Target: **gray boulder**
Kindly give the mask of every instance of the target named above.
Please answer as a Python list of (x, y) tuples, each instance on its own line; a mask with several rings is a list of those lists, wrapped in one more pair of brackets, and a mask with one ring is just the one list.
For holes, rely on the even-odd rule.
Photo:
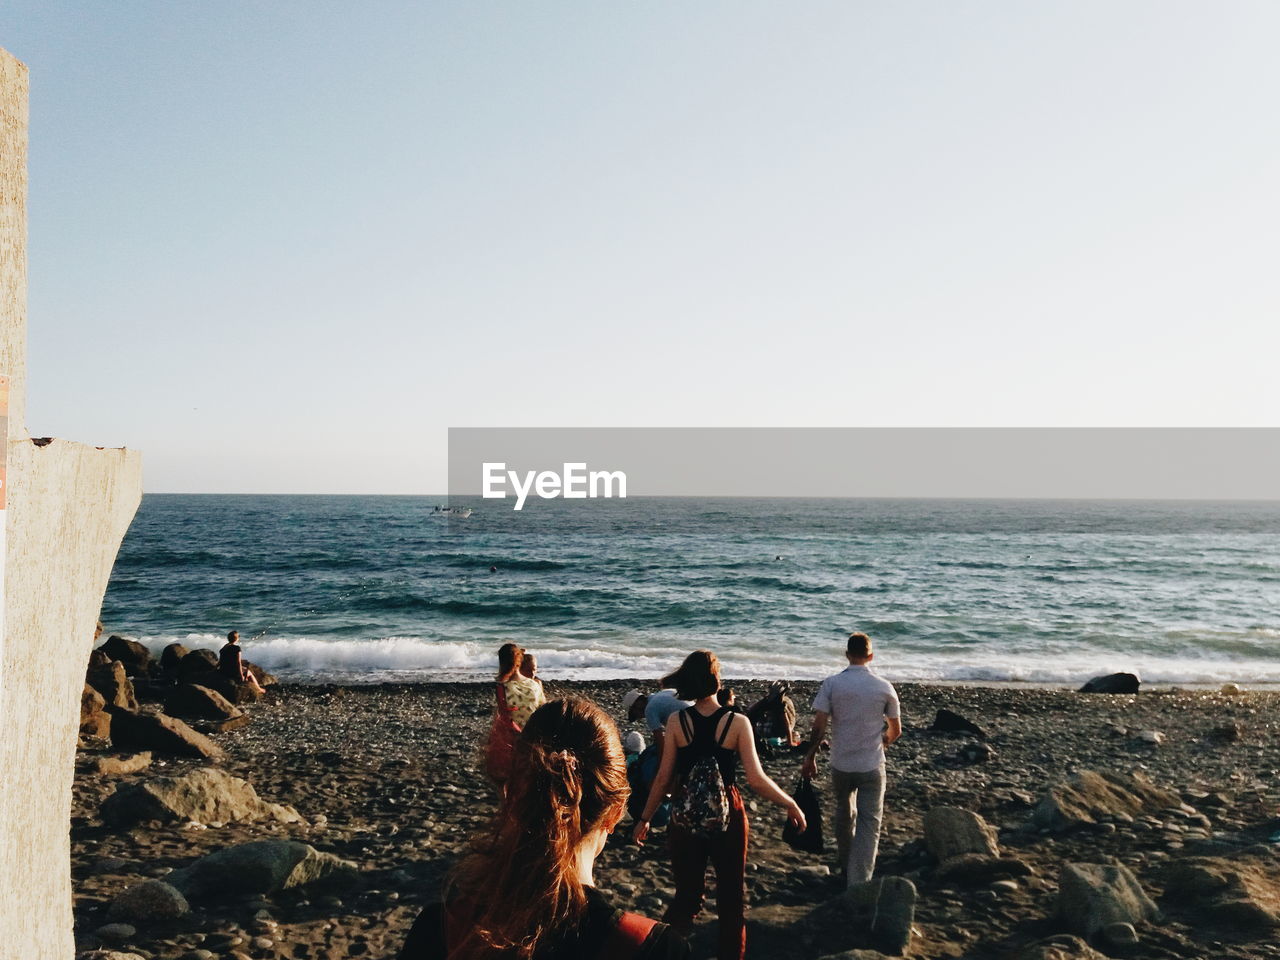
[(1059, 880), (1058, 916), (1071, 931), (1082, 935), (1095, 946), (1124, 946), (1106, 941), (1104, 932), (1116, 925), (1137, 925), (1158, 919), (1159, 911), (1132, 873), (1124, 865), (1112, 864), (1067, 863), (1063, 865)]
[(1051, 787), (1032, 815), (1032, 825), (1055, 833), (1116, 818), (1127, 819), (1143, 813), (1181, 807), (1182, 803), (1179, 794), (1156, 786), (1140, 774), (1127, 775), (1085, 770)]
[(976, 813), (953, 806), (942, 806), (929, 809), (924, 816), (924, 842), (929, 852), (940, 862), (966, 854), (978, 854), (993, 858), (999, 856), (996, 830), (987, 824), (983, 818)]
[(793, 948), (797, 943), (814, 944), (813, 954), (846, 952), (853, 956), (876, 956), (871, 951), (897, 956), (904, 954), (910, 946), (917, 897), (915, 885), (904, 877), (888, 876), (853, 886), (807, 913), (792, 924), (788, 942)]
[(1250, 937), (1269, 936), (1280, 928), (1280, 857), (1267, 847), (1251, 847), (1230, 858), (1194, 857), (1172, 863), (1165, 874), (1165, 901), (1197, 915), (1201, 920), (1227, 928)]
[(109, 916), (113, 919), (140, 921), (150, 921), (175, 919), (188, 913), (190, 909), (188, 902), (181, 892), (168, 883), (155, 879), (148, 879), (127, 888), (114, 899), (109, 908)]
[(104, 801), (101, 810), (102, 821), (110, 825), (127, 825), (146, 820), (175, 821), (194, 821), (200, 823), (221, 823), (268, 820), (286, 823), (302, 822), (302, 818), (293, 807), (262, 801), (250, 784), (217, 768), (200, 768), (181, 775), (155, 778), (140, 783), (120, 784), (114, 793)]
[(212, 896), (227, 897), (248, 894), (267, 894), (322, 881), (328, 883), (351, 883), (357, 878), (358, 868), (356, 864), (319, 851), (307, 844), (285, 840), (261, 840), (229, 847), (201, 858), (190, 865), (169, 874), (166, 880), (190, 899)]
[(205, 736), (192, 729), (181, 720), (161, 714), (133, 712), (114, 707), (108, 707), (111, 717), (111, 738), (113, 746), (121, 750), (149, 750), (155, 753), (204, 759), (219, 760), (224, 757), (224, 751)]

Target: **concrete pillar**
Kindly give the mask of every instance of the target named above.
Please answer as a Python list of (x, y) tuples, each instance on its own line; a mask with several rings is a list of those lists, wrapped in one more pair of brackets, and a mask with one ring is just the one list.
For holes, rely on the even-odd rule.
[(27, 68), (0, 49), (0, 374), (10, 377), (3, 643), (0, 647), (0, 817), (0, 955), (0, 960), (69, 960), (73, 955), (69, 828), (71, 792), (81, 692), (95, 623), (115, 556), (141, 497), (141, 457), (136, 451), (110, 450), (59, 440), (33, 443), (25, 423)]

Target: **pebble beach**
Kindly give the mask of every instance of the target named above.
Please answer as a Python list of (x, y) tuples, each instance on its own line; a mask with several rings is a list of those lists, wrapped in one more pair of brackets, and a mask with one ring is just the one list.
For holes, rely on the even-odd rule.
[[(1280, 957), (1280, 742), (1275, 691), (1164, 688), (1129, 695), (1085, 694), (1063, 689), (900, 684), (905, 734), (890, 750), (888, 790), (877, 877), (903, 878), (881, 886), (879, 913), (898, 916), (897, 931), (869, 919), (837, 883), (827, 801), (827, 854), (797, 853), (782, 842), (782, 811), (746, 793), (750, 818), (748, 956), (755, 958), (879, 957), (898, 954), (921, 958), (1247, 958)], [(74, 785), (71, 843), (76, 937), (82, 955), (194, 960), (393, 958), (421, 906), (436, 897), (451, 866), (496, 807), (478, 753), (490, 722), (492, 686), (481, 682), (368, 685), (274, 685), (263, 700), (242, 707), (250, 722), (209, 735), (223, 754), (215, 761), (124, 751), (107, 740), (83, 736)], [(626, 817), (596, 865), (596, 884), (620, 906), (658, 917), (673, 892), (662, 830), (643, 848), (632, 845)], [(225, 822), (142, 810), (135, 791), (143, 784), (211, 768), (244, 781), (262, 803), (222, 807)], [(279, 848), (260, 842), (293, 841), (315, 851), (291, 876), (300, 883), (256, 882), (247, 868), (214, 884), (191, 884), (193, 863), (244, 843), (259, 851)], [(547, 695), (589, 696), (620, 719), (622, 695), (632, 686), (653, 689), (652, 680), (547, 681)], [(1140, 886), (1141, 901), (1133, 917), (1108, 920), (1107, 877)], [(767, 771), (785, 788), (795, 785), (802, 755), (779, 750), (764, 760)], [(691, 940), (696, 959), (714, 954), (714, 902), (709, 903)], [(801, 734), (807, 733), (814, 682), (793, 684)], [(932, 729), (940, 709), (957, 713), (977, 729), (955, 732)], [(742, 703), (764, 695), (766, 681), (733, 682)], [(189, 880), (182, 908), (165, 899), (179, 876)], [(826, 794), (830, 782), (824, 758), (815, 785)]]

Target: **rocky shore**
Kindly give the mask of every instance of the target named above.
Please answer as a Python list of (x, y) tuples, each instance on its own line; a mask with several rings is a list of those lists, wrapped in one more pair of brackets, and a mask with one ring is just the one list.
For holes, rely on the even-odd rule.
[[(782, 843), (780, 810), (751, 798), (748, 955), (755, 958), (871, 958), (900, 954), (923, 958), (1280, 958), (1280, 740), (1277, 733), (1280, 692), (1179, 690), (1097, 695), (1062, 690), (901, 685), (905, 735), (893, 746), (877, 882), (846, 895), (830, 874), (834, 856), (796, 853)], [(478, 762), (491, 711), (491, 685), (454, 683), (346, 687), (271, 685), (261, 701), (211, 705), (156, 669), (135, 668), (132, 680), (100, 661), (94, 668), (130, 682), (135, 703), (99, 705), (89, 694), (74, 792), (71, 838), (77, 941), (83, 956), (198, 960), (382, 958), (396, 956), (403, 934), (495, 802)], [(672, 893), (671, 877), (661, 833), (644, 848), (632, 847), (626, 820), (597, 863), (597, 883), (621, 905), (657, 916)], [(642, 681), (566, 682), (547, 679), (547, 693), (591, 696), (618, 717), (623, 692)], [(765, 759), (767, 770), (784, 786), (795, 784), (801, 756), (785, 752)], [(695, 931), (693, 956), (701, 960), (714, 952), (714, 909)], [(813, 684), (796, 682), (793, 691), (806, 732)], [(766, 682), (733, 682), (744, 702), (765, 694)], [(156, 710), (212, 714), (183, 723)], [(181, 727), (212, 747), (191, 749)], [(829, 782), (824, 760), (816, 784), (825, 792)], [(936, 723), (941, 710), (966, 720)]]

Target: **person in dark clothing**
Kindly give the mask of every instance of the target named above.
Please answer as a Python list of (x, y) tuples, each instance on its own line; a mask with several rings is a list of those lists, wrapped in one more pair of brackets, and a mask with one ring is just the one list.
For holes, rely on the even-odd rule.
[(219, 653), (219, 673), (236, 683), (243, 683), (253, 687), (259, 694), (266, 693), (255, 676), (243, 662), (239, 645), (239, 631), (231, 630), (227, 636), (227, 642)]
[(600, 707), (580, 697), (549, 701), (534, 711), (515, 742), (511, 773), (496, 818), (472, 840), (470, 851), (452, 872), (443, 902), (426, 907), (415, 921), (399, 955), (400, 960), (680, 960), (690, 956), (684, 939), (667, 925), (616, 909), (593, 886), (593, 866), (609, 835), (619, 821), (629, 792), (624, 755), (616, 727)]
[(636, 843), (643, 844), (649, 833), (650, 820), (678, 777), (677, 798), (696, 762), (703, 757), (715, 758), (729, 806), (727, 829), (711, 835), (686, 829), (672, 821), (667, 830), (676, 890), (663, 919), (684, 934), (690, 932), (704, 900), (708, 859), (715, 867), (719, 930), (718, 960), (742, 960), (745, 954), (745, 872), (748, 826), (743, 800), (736, 786), (736, 769), (740, 760), (748, 784), (758, 795), (787, 809), (789, 819), (803, 831), (806, 818), (794, 800), (765, 773), (759, 760), (749, 719), (716, 699), (720, 684), (720, 663), (711, 651), (696, 651), (687, 657), (679, 669), (662, 680), (663, 687), (674, 687), (679, 698), (694, 701), (694, 705), (671, 715), (668, 721), (660, 767), (643, 812), (632, 833)]

